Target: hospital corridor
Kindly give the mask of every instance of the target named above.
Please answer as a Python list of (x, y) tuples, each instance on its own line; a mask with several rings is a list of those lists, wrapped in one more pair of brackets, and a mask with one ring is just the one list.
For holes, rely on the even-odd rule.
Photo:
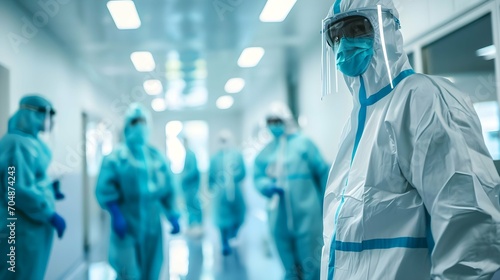
[(0, 0), (0, 280), (500, 280), (500, 30), (500, 0), (45, 0)]

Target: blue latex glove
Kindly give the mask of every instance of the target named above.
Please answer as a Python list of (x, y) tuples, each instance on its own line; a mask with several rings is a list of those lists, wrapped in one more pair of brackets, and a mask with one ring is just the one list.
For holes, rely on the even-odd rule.
[(55, 180), (52, 184), (53, 189), (56, 201), (57, 200), (61, 200), (65, 198), (65, 196), (60, 190), (60, 182), (59, 180)]
[(112, 201), (114, 202), (109, 202), (107, 203), (108, 209), (112, 217), (112, 227), (115, 233), (122, 239), (124, 238), (127, 232), (127, 223), (116, 201)]
[(56, 213), (55, 213), (51, 216), (50, 221), (50, 223), (55, 229), (59, 238), (61, 239), (63, 235), (66, 228), (66, 224), (64, 219), (59, 215)]
[(281, 188), (274, 186), (272, 186), (267, 188), (262, 191), (263, 195), (269, 198), (270, 198), (275, 194), (279, 194), (277, 195), (283, 196), (284, 194), (284, 190)]
[(169, 216), (168, 219), (172, 226), (171, 234), (176, 234), (180, 232), (179, 218), (175, 216)]
[(222, 246), (222, 252), (223, 256), (227, 256), (231, 255), (232, 251), (232, 249), (229, 243), (223, 243)]

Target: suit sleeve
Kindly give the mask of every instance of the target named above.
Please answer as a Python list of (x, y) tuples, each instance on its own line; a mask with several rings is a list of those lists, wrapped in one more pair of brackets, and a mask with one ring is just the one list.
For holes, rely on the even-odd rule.
[(256, 157), (254, 165), (254, 184), (256, 188), (259, 192), (263, 194), (265, 190), (269, 188), (275, 183), (272, 179), (267, 176), (266, 171), (266, 170), (268, 163), (263, 155), (264, 150)]
[(241, 182), (245, 177), (246, 175), (246, 170), (244, 160), (242, 154), (238, 153), (237, 153), (235, 161), (234, 172), (234, 176), (236, 184), (237, 183)]
[(184, 169), (182, 177), (183, 184), (187, 185), (195, 183), (199, 181), (200, 177), (199, 171), (198, 169), (197, 160), (195, 155), (193, 151), (186, 150), (186, 153)]
[(217, 181), (217, 174), (218, 170), (217, 159), (217, 154), (213, 156), (212, 157), (210, 160), (209, 173), (208, 171), (209, 177), (209, 182), (208, 187), (211, 192), (215, 187), (213, 186), (215, 185)]
[(103, 209), (107, 209), (107, 204), (110, 202), (117, 201), (121, 199), (120, 188), (118, 178), (119, 177), (115, 160), (113, 158), (113, 153), (103, 159), (101, 166), (99, 175), (97, 180), (96, 189), (96, 197), (98, 202)]
[(328, 177), (329, 173), (329, 167), (324, 160), (318, 148), (312, 141), (308, 140), (308, 164), (318, 188), (318, 191), (323, 195), (325, 191)]
[[(27, 149), (21, 145), (15, 145), (12, 150), (8, 152), (7, 160), (8, 164), (1, 172), (7, 172), (9, 167), (14, 167), (14, 174), (15, 180), (12, 186), (8, 184), (8, 172), (5, 178), (5, 188), (4, 193), (7, 194), (10, 186), (15, 188), (14, 208), (32, 219), (43, 223), (48, 222), (50, 218), (55, 212), (53, 200), (53, 193), (51, 185), (51, 181), (47, 180), (37, 181), (33, 167), (35, 158), (32, 157)], [(6, 195), (3, 197), (8, 201), (8, 196)]]
[(485, 146), (479, 121), (470, 104), (463, 100), (455, 104), (443, 98), (438, 88), (421, 86), (407, 104), (407, 108), (401, 131), (392, 131), (396, 138), (401, 169), (413, 187), (415, 187), (422, 198), (431, 220), (430, 224), (434, 245), (431, 256), (432, 266), (431, 279), (489, 279), (500, 266), (500, 217), (498, 196), (500, 182), (491, 158)]
[(169, 162), (163, 159), (162, 159), (164, 163), (162, 169), (162, 170), (165, 175), (166, 180), (165, 181), (165, 187), (167, 190), (165, 196), (161, 197), (161, 202), (165, 210), (166, 217), (179, 217), (180, 213), (178, 209), (176, 191), (173, 178), (173, 174), (171, 170)]

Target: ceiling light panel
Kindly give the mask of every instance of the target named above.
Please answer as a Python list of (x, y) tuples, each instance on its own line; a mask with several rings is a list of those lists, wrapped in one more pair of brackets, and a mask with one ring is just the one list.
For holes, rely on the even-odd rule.
[(245, 80), (241, 78), (232, 78), (227, 81), (225, 85), (225, 91), (228, 93), (236, 93), (241, 92), (245, 85)]
[(238, 65), (243, 68), (254, 67), (259, 63), (263, 56), (265, 52), (264, 48), (258, 47), (251, 47), (243, 50), (238, 60)]
[(142, 51), (140, 52), (135, 52), (131, 54), (131, 59), (137, 71), (142, 72), (150, 72), (154, 70), (156, 66), (154, 59), (151, 53)]
[(127, 0), (116, 0), (107, 2), (107, 7), (118, 29), (138, 29), (141, 25), (141, 21), (139, 16), (135, 5), (133, 1)]
[(162, 93), (163, 89), (163, 87), (161, 81), (157, 80), (147, 80), (145, 81), (144, 81), (143, 85), (145, 92), (149, 95), (158, 95)]
[(167, 106), (166, 105), (165, 99), (161, 98), (156, 98), (152, 100), (151, 105), (152, 109), (157, 112), (161, 112), (166, 110)]
[(260, 16), (260, 20), (263, 22), (280, 22), (284, 21), (291, 10), (295, 4), (297, 0), (268, 0)]
[(234, 98), (231, 96), (227, 95), (219, 97), (216, 101), (216, 105), (219, 109), (223, 110), (231, 108), (234, 103)]

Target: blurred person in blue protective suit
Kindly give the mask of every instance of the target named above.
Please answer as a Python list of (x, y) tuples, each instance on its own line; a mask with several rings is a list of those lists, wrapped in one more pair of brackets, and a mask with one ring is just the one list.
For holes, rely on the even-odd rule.
[[(49, 133), (52, 127), (55, 111), (51, 103), (46, 99), (38, 95), (29, 95), (22, 98), (19, 105), (19, 110), (9, 119), (8, 132), (0, 139), (0, 184), (3, 197), (0, 201), (0, 218), (10, 226), (3, 226), (0, 230), (0, 249), (2, 257), (0, 263), (0, 279), (43, 279), (45, 274), (52, 246), (54, 229), (60, 239), (62, 237), (66, 226), (64, 219), (56, 213), (54, 186), (60, 184), (47, 176), (47, 170), (51, 160), (52, 154), (48, 147), (39, 137), (40, 132)], [(13, 217), (17, 220), (6, 220)]]
[(148, 112), (141, 106), (137, 104), (132, 104), (126, 113), (124, 131), (125, 143), (119, 146), (108, 156), (104, 158), (102, 164), (96, 187), (96, 193), (97, 199), (102, 208), (110, 212), (112, 229), (110, 242), (109, 255), (110, 264), (116, 271), (119, 279), (158, 279), (163, 261), (163, 249), (161, 221), (161, 213), (165, 214), (172, 227), (171, 233), (176, 235), (180, 230), (178, 221), (179, 217), (176, 205), (174, 188), (169, 166), (165, 157), (156, 149), (148, 144), (150, 118)]
[(223, 255), (229, 255), (232, 250), (228, 241), (237, 236), (238, 231), (243, 223), (245, 216), (246, 208), (241, 185), (246, 173), (242, 154), (236, 149), (231, 147), (232, 134), (228, 131), (220, 131), (219, 138), (220, 150), (211, 158), (209, 176), (209, 188), (214, 194), (213, 207), (215, 222), (220, 231), (222, 244), (222, 251)]
[(319, 278), (321, 248), (323, 244), (321, 232), (322, 201), (328, 173), (328, 166), (324, 161), (318, 149), (311, 140), (296, 132), (294, 120), (288, 107), (281, 103), (273, 103), (267, 117), (267, 126), (275, 138), (258, 155), (255, 160), (255, 169), (254, 180), (256, 187), (262, 194), (270, 199), (270, 227), (277, 249), (286, 272), (285, 279), (304, 279), (313, 280)]
[(403, 40), (400, 32), (398, 15), (392, 0), (337, 0), (334, 4), (328, 16), (323, 22), (323, 33), (326, 51), (331, 51), (353, 97), (354, 108), (344, 130), (339, 152), (330, 173), (324, 200), (324, 247), (322, 259), (322, 279), (490, 279), (495, 271), (500, 268), (500, 210), (499, 202), (500, 180), (482, 137), (481, 125), (468, 96), (464, 95), (445, 79), (414, 73), (403, 50)]
[(181, 181), (183, 194), (185, 200), (188, 216), (188, 221), (189, 229), (188, 234), (195, 236), (199, 236), (203, 233), (202, 226), (202, 208), (199, 197), (200, 183), (200, 174), (197, 163), (197, 159), (195, 153), (189, 148), (187, 139), (184, 137), (185, 154), (185, 158)]

